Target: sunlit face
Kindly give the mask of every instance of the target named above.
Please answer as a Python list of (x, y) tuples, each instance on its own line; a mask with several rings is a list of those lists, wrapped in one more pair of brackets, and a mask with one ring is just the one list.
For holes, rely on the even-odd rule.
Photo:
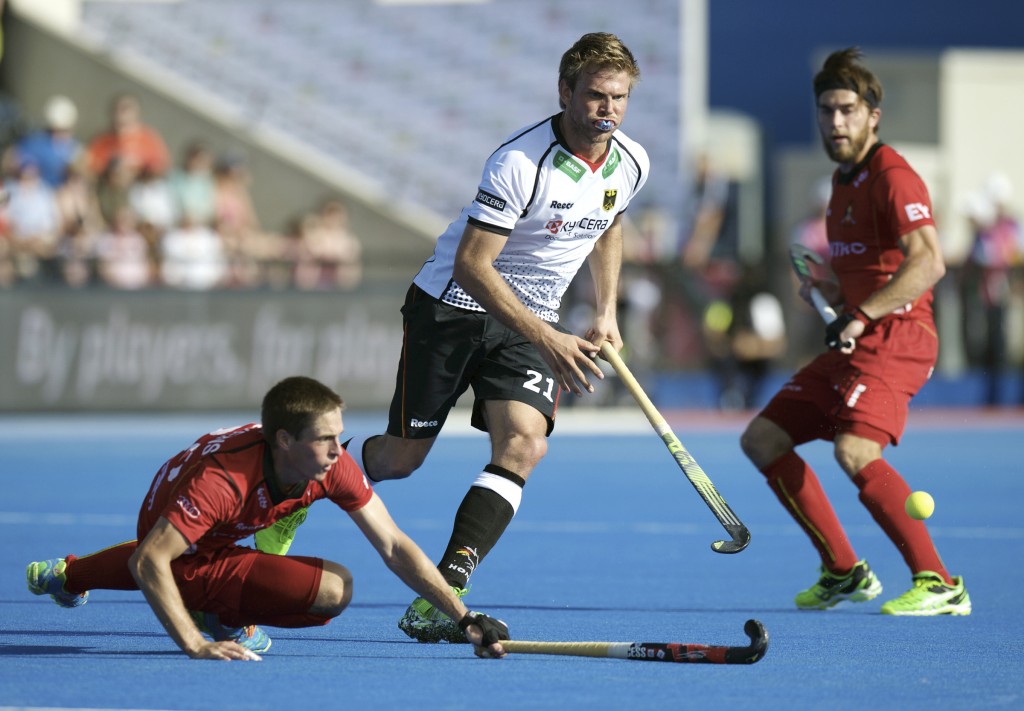
[(278, 476), (283, 486), (291, 485), (304, 481), (314, 480), (322, 482), (330, 469), (338, 459), (342, 450), (339, 439), (344, 429), (340, 410), (333, 410), (320, 416), (296, 438), (283, 430), (279, 430), (277, 434), (278, 450), (281, 454), (275, 461)]
[[(562, 103), (565, 107), (562, 128), (571, 148), (575, 151), (586, 153), (598, 148), (602, 151), (613, 133), (621, 124), (626, 112), (630, 90), (630, 77), (626, 71), (601, 70), (594, 72), (584, 72), (578, 77), (575, 88), (569, 86), (564, 80), (559, 82), (559, 95)], [(610, 122), (610, 126), (601, 126), (602, 121)]]
[(881, 112), (878, 108), (872, 109), (856, 92), (845, 89), (834, 89), (823, 92), (819, 97), (817, 104), (817, 117), (819, 129), (825, 149), (831, 159), (839, 164), (842, 169), (850, 169), (864, 158), (877, 140), (876, 130)]

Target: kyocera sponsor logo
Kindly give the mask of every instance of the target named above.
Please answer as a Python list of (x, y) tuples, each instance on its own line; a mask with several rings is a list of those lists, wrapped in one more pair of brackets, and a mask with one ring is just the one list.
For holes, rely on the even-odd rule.
[(199, 518), (200, 514), (200, 511), (197, 506), (192, 503), (188, 498), (183, 495), (177, 498), (176, 502), (180, 509), (189, 517), (195, 519)]
[(506, 206), (506, 201), (484, 190), (479, 190), (475, 200), (479, 203), (496, 209), (503, 212)]
[(867, 246), (860, 242), (851, 243), (837, 242), (830, 245), (830, 256), (833, 258), (843, 257), (853, 255), (863, 255), (867, 250)]
[(546, 224), (545, 228), (552, 236), (544, 235), (547, 240), (564, 239), (572, 240), (577, 239), (592, 239), (607, 229), (611, 221), (607, 219), (586, 218), (576, 221), (563, 221), (557, 217)]
[(422, 421), (414, 418), (409, 420), (409, 427), (413, 428), (434, 427), (438, 426), (438, 420)]

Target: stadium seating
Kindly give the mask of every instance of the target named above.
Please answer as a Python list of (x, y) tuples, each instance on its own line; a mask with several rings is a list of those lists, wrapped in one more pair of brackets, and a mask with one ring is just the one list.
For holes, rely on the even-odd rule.
[(644, 200), (664, 205), (677, 201), (679, 94), (679, 8), (677, 0), (639, 0), (626, 12), (586, 0), (502, 2), (438, 5), (392, 5), (361, 1), (184, 0), (174, 3), (112, 3), (86, 0), (83, 4), (84, 30), (116, 53), (142, 55), (236, 106), (250, 124), (279, 128), (383, 185), (394, 194), (446, 216), (457, 214), (475, 188), (483, 161), (502, 139), (521, 126), (557, 111), (557, 65), (561, 54), (583, 31), (614, 31), (637, 55), (643, 74), (623, 130), (647, 146), (660, 179), (647, 184)]

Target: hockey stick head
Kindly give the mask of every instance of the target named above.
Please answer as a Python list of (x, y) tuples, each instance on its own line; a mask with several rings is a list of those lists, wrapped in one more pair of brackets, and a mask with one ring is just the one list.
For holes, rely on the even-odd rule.
[(737, 647), (729, 648), (725, 656), (725, 663), (734, 664), (752, 664), (763, 658), (768, 648), (769, 638), (767, 631), (761, 621), (750, 619), (745, 623), (744, 631), (750, 639), (750, 644), (747, 648)]
[(789, 254), (791, 263), (798, 277), (802, 279), (808, 279), (812, 277), (808, 262), (812, 262), (816, 264), (823, 264), (822, 258), (814, 251), (805, 245), (795, 242), (790, 245)]
[(721, 540), (713, 542), (711, 545), (712, 550), (718, 553), (731, 554), (740, 552), (746, 548), (751, 540), (751, 536), (748, 529), (743, 524), (735, 525), (724, 525), (727, 531), (732, 537), (732, 541), (727, 541)]

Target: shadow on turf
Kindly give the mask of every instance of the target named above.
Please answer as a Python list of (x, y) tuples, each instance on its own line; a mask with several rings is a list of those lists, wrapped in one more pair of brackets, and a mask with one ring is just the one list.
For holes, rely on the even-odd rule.
[(152, 651), (120, 651), (100, 650), (90, 647), (60, 646), (26, 645), (0, 645), (0, 658), (7, 657), (63, 657), (73, 655), (87, 655), (95, 657), (119, 657), (124, 656), (147, 657), (162, 657), (175, 658), (183, 656), (178, 650)]

